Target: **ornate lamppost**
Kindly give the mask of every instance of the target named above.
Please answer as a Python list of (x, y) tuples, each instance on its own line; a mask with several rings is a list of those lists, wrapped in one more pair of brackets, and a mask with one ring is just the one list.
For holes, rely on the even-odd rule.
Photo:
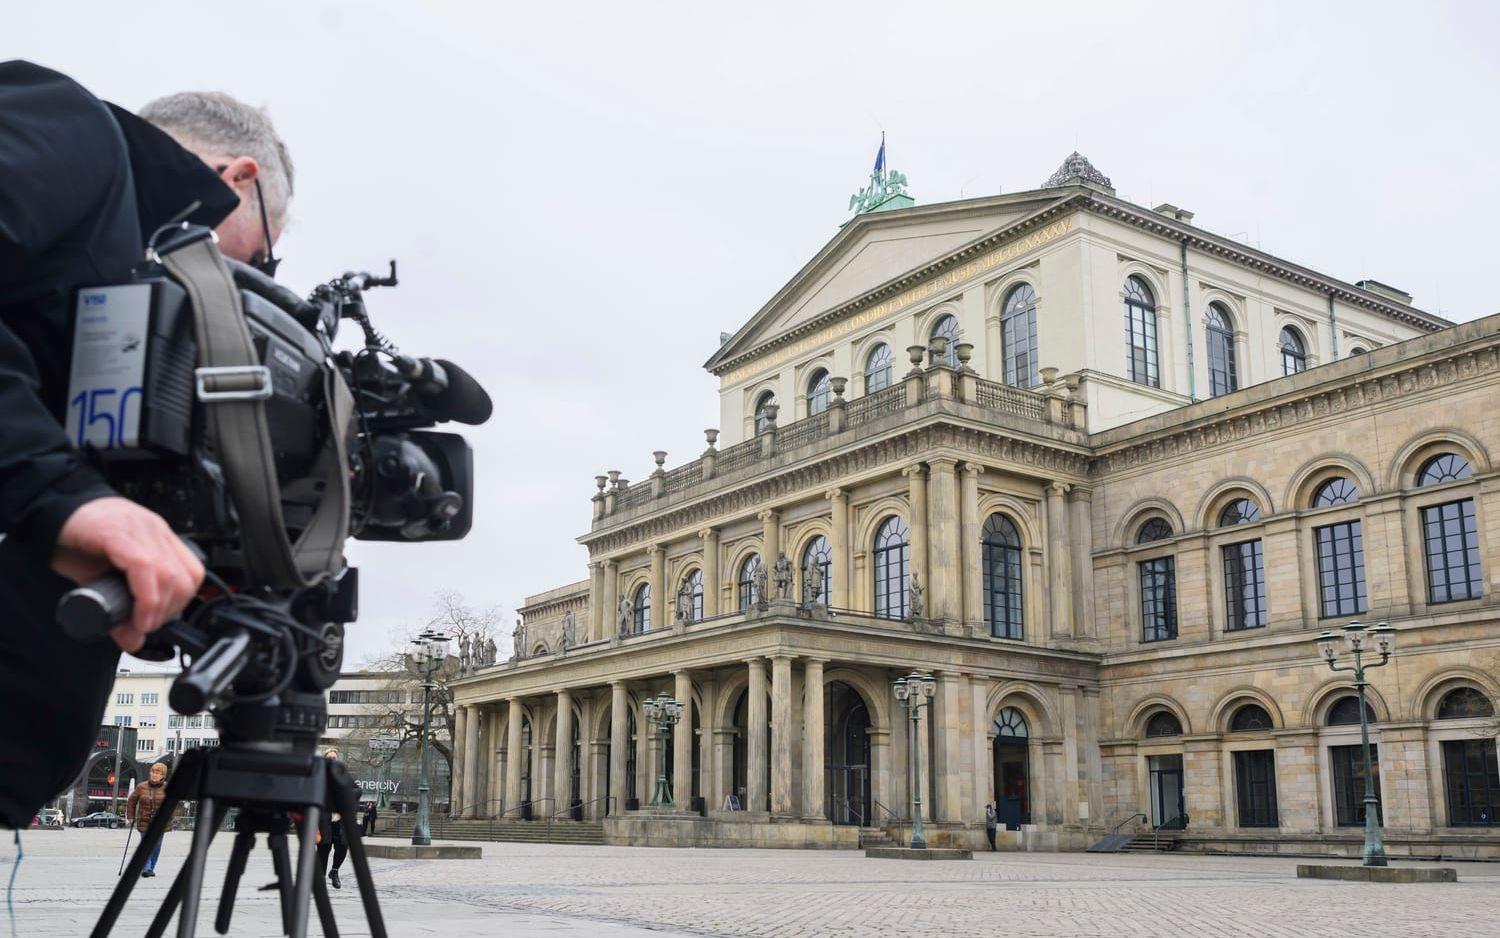
[(376, 801), (377, 807), (382, 810), (387, 809), (389, 805), (389, 800), (384, 786), (387, 771), (390, 761), (394, 758), (393, 753), (400, 748), (401, 741), (395, 737), (384, 735), (378, 735), (370, 738), (367, 742), (368, 748), (371, 752), (372, 758), (378, 760), (378, 769)]
[(441, 668), (448, 654), (448, 638), (445, 634), (429, 629), (420, 634), (412, 643), (417, 647), (408, 656), (408, 666), (423, 677), (423, 715), (419, 738), (419, 765), (418, 808), (411, 840), (412, 845), (427, 845), (431, 843), (429, 824), (430, 807), (428, 759), (428, 740), (432, 712), (431, 693), (437, 686), (432, 677)]
[[(1317, 637), (1317, 647), (1320, 655), (1333, 672), (1353, 672), (1358, 699), (1363, 760), (1365, 835), (1363, 851), (1363, 866), (1387, 866), (1387, 860), (1381, 836), (1368, 730), (1365, 670), (1387, 664), (1394, 650), (1395, 630), (1383, 621), (1371, 629), (1356, 620), (1342, 628), (1342, 638), (1353, 659), (1352, 666), (1337, 666), (1339, 634), (1332, 630), (1325, 630)], [(1379, 653), (1379, 661), (1367, 662), (1363, 656)]]
[(661, 741), (661, 748), (658, 762), (659, 770), (655, 791), (650, 803), (653, 807), (672, 804), (672, 796), (667, 780), (665, 767), (667, 747), (670, 743), (671, 728), (681, 719), (683, 705), (663, 691), (656, 698), (647, 698), (643, 703), (643, 708), (647, 721), (658, 728)]
[(912, 767), (912, 787), (911, 798), (913, 823), (910, 849), (925, 849), (927, 845), (923, 829), (921, 807), (921, 772), (917, 729), (922, 709), (927, 706), (935, 693), (936, 685), (934, 677), (929, 673), (914, 671), (907, 676), (895, 680), (894, 687), (895, 696), (908, 713), (910, 725), (908, 737), (908, 751)]

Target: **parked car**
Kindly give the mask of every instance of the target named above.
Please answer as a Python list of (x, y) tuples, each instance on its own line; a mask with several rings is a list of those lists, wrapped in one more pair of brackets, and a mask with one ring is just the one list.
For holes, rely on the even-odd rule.
[(63, 819), (62, 810), (55, 808), (44, 808), (37, 814), (37, 823), (39, 826), (54, 827), (63, 827)]
[(125, 826), (126, 822), (123, 817), (107, 811), (99, 811), (75, 818), (71, 823), (74, 828), (97, 827), (119, 828)]

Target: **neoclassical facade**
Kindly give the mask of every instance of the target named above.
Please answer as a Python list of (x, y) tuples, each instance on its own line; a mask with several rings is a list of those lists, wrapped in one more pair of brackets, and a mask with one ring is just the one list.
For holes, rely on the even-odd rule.
[[(1494, 742), (1500, 661), (1500, 478), (1490, 456), (1500, 444), (1500, 316), (1454, 326), (1412, 306), (1408, 295), (1372, 280), (1346, 283), (1194, 227), (1191, 214), (1168, 204), (1148, 210), (1116, 198), (1106, 178), (1075, 153), (1040, 190), (858, 215), (706, 363), (720, 379), (722, 423), (699, 458), (631, 482), (614, 471), (596, 477), (587, 579), (528, 599), (514, 656), (453, 686), (461, 714), (454, 803), (462, 817), (602, 817), (612, 843), (854, 846), (865, 828), (899, 831), (910, 817), (915, 763), (931, 841), (982, 844), (985, 805), (995, 804), (1008, 846), (1078, 850), (1111, 829), (1170, 829), (1186, 849), (1358, 853), (1363, 816), (1358, 716), (1350, 682), (1317, 658), (1315, 636), (1352, 620), (1388, 621), (1399, 633), (1396, 657), (1373, 675), (1369, 707), (1388, 850), (1395, 855), (1499, 855), (1500, 771)], [(892, 680), (915, 670), (932, 674), (935, 696), (914, 724), (892, 694)], [(663, 693), (684, 704), (682, 720), (664, 743), (647, 722), (643, 702)], [(659, 774), (668, 779), (677, 815), (645, 810)]]

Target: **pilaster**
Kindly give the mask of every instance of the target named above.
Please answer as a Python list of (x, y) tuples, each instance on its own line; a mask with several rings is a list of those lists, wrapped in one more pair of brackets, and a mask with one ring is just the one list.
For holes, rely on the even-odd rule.
[(721, 587), (720, 582), (719, 534), (716, 528), (706, 528), (698, 532), (703, 544), (704, 594), (703, 599), (704, 607), (703, 612), (705, 619), (720, 614)]
[(830, 547), (833, 557), (830, 594), (824, 601), (829, 605), (839, 608), (850, 608), (849, 594), (851, 581), (852, 561), (849, 548), (849, 496), (847, 491), (841, 488), (834, 488), (825, 493), (831, 504), (831, 522), (832, 534)]

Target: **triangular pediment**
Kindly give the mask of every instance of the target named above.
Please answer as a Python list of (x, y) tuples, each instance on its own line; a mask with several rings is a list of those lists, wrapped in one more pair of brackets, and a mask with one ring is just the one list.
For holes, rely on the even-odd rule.
[(707, 362), (709, 368), (795, 329), (891, 281), (951, 255), (959, 249), (1038, 212), (1060, 200), (1058, 192), (1030, 192), (856, 216)]

